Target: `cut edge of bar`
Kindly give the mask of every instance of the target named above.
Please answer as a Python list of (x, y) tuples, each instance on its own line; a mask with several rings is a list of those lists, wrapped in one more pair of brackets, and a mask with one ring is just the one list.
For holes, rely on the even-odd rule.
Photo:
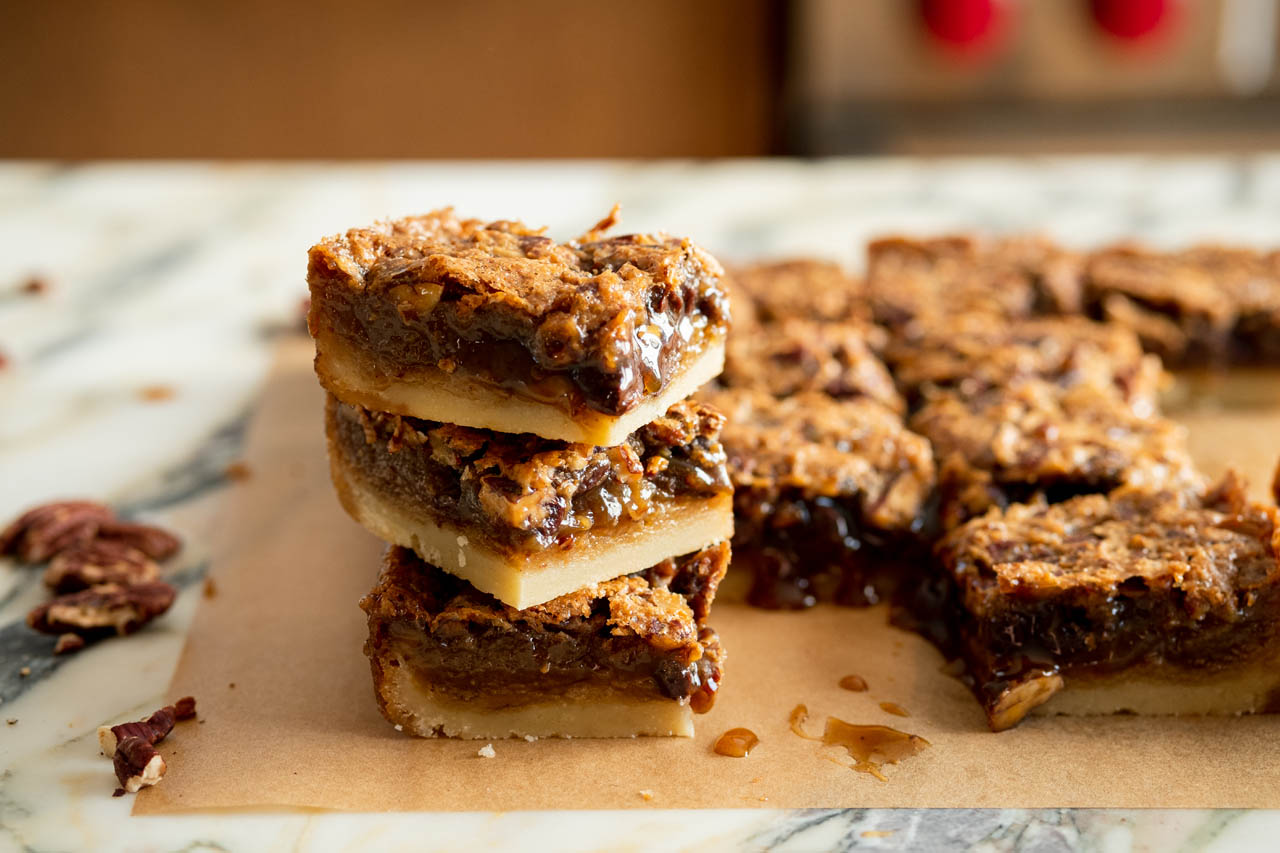
[(584, 587), (652, 567), (667, 558), (692, 553), (733, 537), (732, 494), (686, 503), (663, 512), (659, 517), (628, 525), (620, 534), (585, 535), (584, 541), (567, 551), (554, 547), (530, 556), (517, 569), (502, 554), (468, 538), (465, 530), (410, 516), (370, 488), (337, 452), (330, 452), (331, 475), (341, 503), (351, 517), (381, 540), (412, 549), (427, 562), (471, 583), (476, 588), (519, 610), (530, 607)]
[(672, 406), (718, 376), (724, 367), (725, 341), (723, 336), (709, 343), (665, 388), (630, 411), (616, 417), (589, 410), (575, 416), (551, 404), (522, 397), (481, 382), (437, 371), (421, 371), (411, 380), (372, 375), (356, 365), (355, 360), (342, 354), (345, 346), (325, 333), (317, 338), (316, 372), (323, 386), (343, 402), (372, 410), (512, 434), (532, 433), (548, 439), (607, 446), (622, 444), (632, 432), (662, 416)]

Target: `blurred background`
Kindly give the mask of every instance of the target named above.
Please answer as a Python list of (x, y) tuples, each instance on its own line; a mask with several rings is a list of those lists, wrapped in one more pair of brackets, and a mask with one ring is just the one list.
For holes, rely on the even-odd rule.
[(749, 156), (897, 153), (930, 154), (1274, 149), (1280, 141), (1280, 0), (635, 0), (625, 3), (549, 0), (539, 3), (298, 0), (191, 2), (65, 0), (6, 4), (0, 43), (6, 69), (0, 80), (0, 157), (412, 158)]

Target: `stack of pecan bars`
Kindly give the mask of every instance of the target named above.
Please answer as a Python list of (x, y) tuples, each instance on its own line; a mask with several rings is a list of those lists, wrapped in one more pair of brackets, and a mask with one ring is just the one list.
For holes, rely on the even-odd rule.
[(1124, 247), (1083, 255), (1038, 239), (978, 240), (948, 237), (930, 240), (887, 239), (870, 245), (866, 281), (855, 281), (833, 266), (811, 261), (766, 264), (734, 271), (735, 327), (719, 389), (706, 396), (730, 415), (724, 437), (736, 490), (735, 554), (752, 578), (752, 602), (768, 606), (806, 606), (820, 600), (870, 604), (896, 589), (910, 619), (960, 659), (994, 730), (1009, 728), (1037, 707), (1057, 713), (1241, 713), (1280, 710), (1280, 518), (1275, 507), (1248, 500), (1242, 479), (1234, 474), (1211, 486), (1193, 466), (1181, 427), (1160, 415), (1157, 394), (1165, 380), (1160, 356), (1179, 366), (1280, 362), (1280, 268), (1274, 255), (1216, 248), (1160, 253)]
[(317, 376), (328, 393), (326, 419), (332, 477), (342, 504), (352, 517), (388, 544), (380, 578), (362, 603), (370, 625), (367, 649), (381, 711), (396, 728), (418, 736), (497, 737), (691, 735), (693, 713), (708, 710), (720, 683), (724, 653), (706, 617), (728, 563), (733, 520), (732, 489), (719, 436), (724, 416), (688, 395), (721, 371), (729, 313), (718, 262), (688, 241), (659, 234), (606, 237), (613, 214), (578, 240), (561, 244), (518, 222), (462, 220), (447, 210), (349, 231), (312, 247), (308, 275)]

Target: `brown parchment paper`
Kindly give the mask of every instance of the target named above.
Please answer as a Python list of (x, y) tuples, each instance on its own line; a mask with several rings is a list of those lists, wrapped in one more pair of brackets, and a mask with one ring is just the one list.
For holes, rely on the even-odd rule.
[[(1033, 718), (1011, 731), (992, 735), (967, 689), (941, 671), (942, 657), (916, 636), (886, 626), (886, 611), (821, 607), (802, 613), (769, 613), (718, 600), (713, 620), (729, 653), (726, 682), (712, 713), (699, 718), (694, 739), (497, 741), (494, 759), (477, 757), (483, 742), (411, 739), (394, 731), (377, 713), (362, 647), (365, 629), (357, 602), (374, 580), (382, 546), (342, 514), (328, 481), (322, 434), (322, 397), (310, 370), (310, 347), (299, 341), (286, 346), (250, 433), (246, 460), (252, 476), (229, 492), (211, 572), (218, 593), (202, 601), (173, 682), (172, 695), (196, 695), (203, 724), (180, 726), (161, 747), (173, 755), (163, 783), (138, 795), (135, 813), (162, 814), (209, 808), (292, 807), (350, 810), (481, 810), (758, 807), (1280, 807), (1280, 716), (1219, 719), (1137, 718)], [(924, 736), (933, 746), (887, 771), (887, 783), (828, 760), (835, 753), (789, 732), (787, 715), (798, 702), (808, 704), (816, 731), (828, 713), (854, 723), (880, 723)], [(1280, 412), (1191, 417), (1203, 463), (1216, 472), (1230, 459), (1246, 468), (1257, 484), (1267, 482), (1280, 436)], [(762, 742), (746, 759), (719, 757), (710, 748), (721, 732), (742, 725), (755, 731)], [(863, 676), (871, 690), (854, 694), (836, 686), (847, 673)], [(880, 701), (897, 702), (912, 714), (904, 719), (880, 710)]]

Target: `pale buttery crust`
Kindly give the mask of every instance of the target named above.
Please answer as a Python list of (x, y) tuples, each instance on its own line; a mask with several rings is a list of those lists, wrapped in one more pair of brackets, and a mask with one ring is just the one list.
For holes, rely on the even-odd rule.
[(574, 687), (543, 702), (492, 709), (480, 708), (422, 684), (403, 667), (375, 669), (375, 691), (385, 716), (402, 732), (421, 737), (449, 737), (466, 739), (537, 738), (611, 738), (644, 736), (693, 737), (693, 713), (688, 702), (664, 698), (640, 699), (623, 695), (606, 685)]
[(711, 341), (660, 392), (617, 418), (589, 409), (574, 414), (554, 404), (515, 394), (455, 372), (451, 374), (436, 369), (424, 370), (400, 378), (370, 373), (359, 366), (357, 359), (347, 356), (345, 346), (324, 329), (317, 332), (315, 370), (323, 386), (343, 402), (378, 411), (506, 433), (533, 433), (543, 438), (611, 447), (623, 443), (631, 433), (665, 414), (671, 405), (687, 397), (723, 371), (725, 354), (724, 337)]
[(505, 554), (468, 539), (465, 530), (441, 524), (422, 513), (411, 513), (378, 493), (336, 452), (330, 451), (331, 475), (341, 503), (353, 519), (383, 541), (412, 549), (426, 561), (468, 581), (478, 589), (517, 609), (527, 608), (590, 585), (645, 569), (675, 554), (688, 554), (733, 537), (733, 494), (676, 503), (656, 508), (644, 521), (626, 523), (607, 532), (586, 534), (568, 550), (556, 548), (525, 554)]
[(1125, 713), (1153, 716), (1212, 715), (1237, 715), (1280, 712), (1280, 650), (1268, 660), (1252, 662), (1220, 673), (1186, 673), (1180, 670), (1154, 666), (1128, 669), (1104, 676), (1075, 676), (1068, 674), (1063, 677), (1063, 688), (1031, 712), (1036, 715), (1061, 715), (1080, 716)]

